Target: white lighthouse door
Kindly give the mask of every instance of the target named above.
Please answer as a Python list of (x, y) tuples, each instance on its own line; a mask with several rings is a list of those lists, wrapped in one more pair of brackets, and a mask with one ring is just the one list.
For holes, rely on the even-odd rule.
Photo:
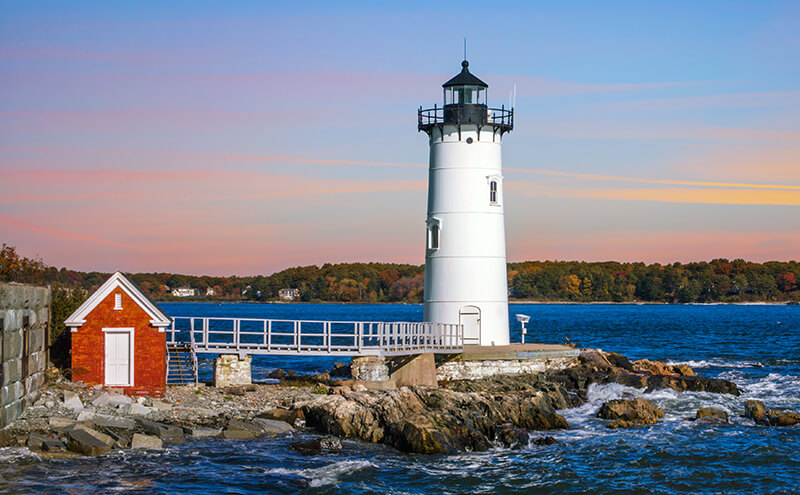
[(461, 309), (459, 315), (459, 321), (464, 330), (464, 345), (480, 345), (480, 309), (474, 306), (466, 306)]
[(131, 361), (132, 349), (132, 329), (104, 329), (105, 333), (105, 385), (119, 385), (128, 386), (132, 385)]

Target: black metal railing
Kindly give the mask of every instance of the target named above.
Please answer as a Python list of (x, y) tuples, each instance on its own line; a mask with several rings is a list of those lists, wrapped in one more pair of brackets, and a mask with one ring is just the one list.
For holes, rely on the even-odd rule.
[(506, 109), (503, 105), (500, 109), (494, 108), (487, 108), (485, 118), (482, 117), (478, 123), (472, 120), (468, 121), (460, 117), (470, 112), (465, 112), (462, 105), (447, 105), (447, 108), (443, 107), (439, 107), (435, 105), (433, 108), (425, 109), (420, 108), (418, 111), (418, 130), (424, 131), (429, 133), (433, 127), (446, 124), (461, 125), (470, 124), (489, 125), (496, 126), (501, 133), (511, 131), (514, 123), (514, 113), (513, 109)]

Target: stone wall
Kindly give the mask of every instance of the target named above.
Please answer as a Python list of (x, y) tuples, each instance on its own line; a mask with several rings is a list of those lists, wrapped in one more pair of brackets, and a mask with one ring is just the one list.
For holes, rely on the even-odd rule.
[(0, 427), (4, 427), (18, 418), (24, 408), (31, 404), (38, 398), (40, 390), (45, 381), (44, 371), (47, 367), (49, 308), (51, 300), (50, 290), (46, 288), (14, 283), (0, 283), (0, 360), (2, 361), (0, 399)]
[(560, 358), (504, 360), (491, 360), (453, 361), (437, 364), (436, 376), (438, 381), (457, 380), (473, 380), (490, 377), (496, 375), (514, 375), (541, 372), (548, 370), (561, 369), (574, 365), (577, 361), (577, 357), (558, 357)]

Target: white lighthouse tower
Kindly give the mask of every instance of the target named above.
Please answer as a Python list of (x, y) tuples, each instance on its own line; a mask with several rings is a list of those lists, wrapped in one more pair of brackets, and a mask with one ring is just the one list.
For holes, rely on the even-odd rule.
[(464, 324), (464, 345), (509, 345), (509, 330), (501, 149), (503, 134), (513, 129), (513, 109), (490, 109), (487, 105), (487, 84), (469, 72), (469, 63), (464, 59), (461, 72), (444, 84), (444, 106), (418, 110), (418, 129), (428, 133), (430, 148), (425, 274), (424, 287), (424, 322)]

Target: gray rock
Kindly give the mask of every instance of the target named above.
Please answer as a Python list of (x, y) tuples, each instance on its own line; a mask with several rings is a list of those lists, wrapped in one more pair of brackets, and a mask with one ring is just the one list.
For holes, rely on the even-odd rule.
[(75, 420), (69, 418), (53, 416), (49, 418), (48, 423), (49, 427), (56, 430), (61, 431), (72, 428), (76, 424)]
[(94, 412), (86, 410), (82, 410), (78, 415), (77, 420), (79, 422), (90, 422), (94, 420), (96, 416)]
[(84, 427), (78, 424), (75, 428), (71, 429), (67, 432), (68, 438), (68, 446), (69, 450), (89, 456), (101, 455), (110, 452), (116, 442), (110, 436), (90, 428)]
[(151, 401), (151, 407), (159, 411), (169, 411), (173, 408), (171, 404), (158, 400), (154, 399), (152, 400)]
[(44, 445), (46, 441), (50, 439), (48, 435), (43, 434), (35, 432), (31, 432), (28, 437), (26, 444), (29, 448), (39, 450), (44, 450)]
[(257, 435), (250, 431), (238, 429), (226, 429), (223, 433), (223, 437), (227, 439), (245, 440), (255, 438)]
[(133, 403), (128, 406), (128, 414), (139, 416), (146, 416), (153, 412), (155, 408), (148, 407), (137, 403)]
[(81, 402), (80, 398), (77, 393), (68, 390), (64, 390), (64, 407), (73, 410), (74, 412), (78, 412), (84, 409), (83, 403)]
[(56, 403), (54, 400), (50, 399), (49, 399), (44, 402), (44, 406), (47, 408), (51, 408), (55, 407)]
[(271, 435), (291, 432), (295, 429), (284, 421), (261, 418), (253, 418), (253, 423), (259, 426), (262, 433)]
[(109, 394), (108, 401), (108, 405), (117, 407), (122, 406), (126, 406), (132, 404), (133, 400), (129, 397), (124, 395), (118, 394)]
[(121, 449), (127, 448), (130, 444), (131, 440), (128, 436), (119, 433), (115, 431), (110, 428), (103, 428), (103, 433), (104, 433), (111, 437), (114, 442), (114, 448)]
[(240, 430), (248, 432), (255, 436), (261, 435), (264, 429), (258, 424), (237, 420), (234, 419), (229, 421), (227, 428), (229, 430)]
[(157, 436), (163, 440), (176, 440), (183, 437), (183, 429), (177, 426), (142, 419), (138, 419), (138, 421), (145, 433)]
[(162, 439), (154, 436), (146, 435), (136, 433), (138, 434), (134, 434), (131, 443), (131, 449), (160, 449), (163, 447), (163, 443)]
[(342, 450), (342, 443), (340, 438), (333, 436), (330, 436), (319, 439), (320, 445), (323, 450)]
[(67, 443), (61, 438), (49, 438), (44, 441), (43, 446), (43, 450), (50, 452), (63, 452), (67, 451)]
[(133, 430), (136, 424), (134, 419), (124, 417), (108, 415), (97, 414), (91, 421), (96, 425), (100, 426), (118, 428), (128, 430)]
[(222, 434), (222, 429), (211, 428), (203, 427), (198, 428), (191, 428), (187, 431), (192, 438), (204, 438), (217, 437)]
[(110, 394), (108, 392), (104, 392), (92, 400), (92, 404), (96, 407), (102, 407), (108, 405), (109, 405)]
[(338, 437), (331, 436), (317, 439), (315, 440), (303, 442), (296, 442), (289, 445), (294, 450), (305, 453), (318, 453), (324, 451), (336, 451), (341, 450), (342, 446), (341, 441)]

